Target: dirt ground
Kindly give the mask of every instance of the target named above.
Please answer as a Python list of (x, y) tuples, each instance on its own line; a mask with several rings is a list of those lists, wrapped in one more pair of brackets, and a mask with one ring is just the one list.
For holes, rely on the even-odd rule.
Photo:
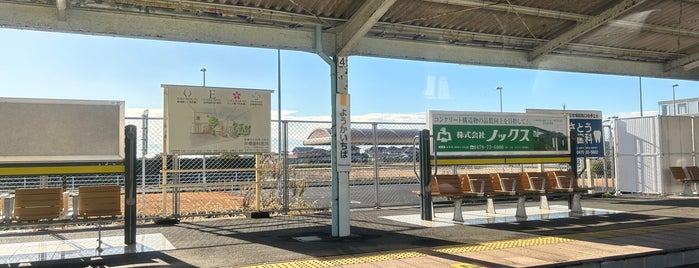
[[(233, 211), (239, 211), (243, 210), (243, 196), (234, 195), (224, 192), (182, 192), (180, 195), (180, 215)], [(143, 195), (138, 193), (137, 200), (137, 215), (154, 216), (158, 216), (162, 215), (163, 199), (162, 193), (150, 193), (145, 195), (145, 206), (143, 206)], [(172, 213), (172, 203), (173, 193), (167, 194), (167, 206), (168, 214)], [(122, 212), (124, 209), (124, 205), (122, 200)]]

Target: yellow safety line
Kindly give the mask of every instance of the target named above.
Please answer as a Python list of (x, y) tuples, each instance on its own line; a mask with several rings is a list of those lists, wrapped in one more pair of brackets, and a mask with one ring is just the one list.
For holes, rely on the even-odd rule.
[(87, 165), (83, 166), (50, 166), (16, 167), (0, 167), (0, 176), (10, 176), (33, 175), (53, 175), (76, 174), (85, 174), (108, 173), (121, 173), (125, 172), (125, 165), (110, 165), (96, 166)]
[[(581, 240), (587, 240), (641, 234), (699, 227), (699, 222), (688, 222), (682, 223), (631, 228), (620, 230), (613, 230), (557, 236), (546, 236), (530, 238), (496, 241), (462, 245), (412, 249), (403, 251), (391, 251), (361, 254), (355, 255), (347, 255), (322, 258), (312, 258), (295, 261), (256, 265), (245, 267), (258, 268), (281, 268), (312, 267), (317, 268), (356, 264), (371, 263), (385, 261), (420, 257), (430, 255), (429, 253), (434, 252), (446, 254), (452, 254), (483, 251), (512, 248), (545, 245), (571, 242)], [(464, 263), (453, 267), (472, 267)]]

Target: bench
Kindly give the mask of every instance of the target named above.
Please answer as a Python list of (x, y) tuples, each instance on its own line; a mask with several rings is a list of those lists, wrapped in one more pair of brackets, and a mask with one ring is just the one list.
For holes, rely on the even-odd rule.
[(491, 174), (469, 174), (449, 175), (439, 175), (435, 176), (435, 182), (438, 186), (439, 195), (446, 197), (454, 201), (454, 221), (463, 221), (461, 207), (463, 199), (486, 199), (487, 203), (486, 213), (495, 214), (494, 198), (501, 197), (515, 196), (519, 197), (516, 217), (526, 217), (526, 213), (524, 205), (524, 201), (527, 195), (536, 194), (544, 194), (545, 177), (545, 173), (537, 174), (530, 176), (520, 173), (493, 173)]
[[(121, 209), (121, 186), (81, 186), (78, 190), (78, 195), (72, 198), (73, 215), (72, 222), (70, 218), (61, 217), (64, 211), (64, 199), (63, 189), (59, 187), (49, 188), (16, 189), (13, 196), (5, 200), (5, 205), (12, 204), (13, 212), (9, 215), (2, 215), (9, 218), (9, 223), (15, 222), (24, 226), (38, 226), (43, 227), (49, 224), (65, 224), (73, 222), (77, 223), (79, 218), (87, 222), (95, 222), (98, 226), (98, 252), (102, 253), (101, 242), (101, 226), (104, 221), (112, 221), (122, 214)], [(65, 201), (70, 200), (66, 192)]]
[(434, 181), (438, 191), (438, 195), (446, 198), (454, 202), (454, 209), (453, 220), (463, 222), (462, 211), (461, 209), (463, 198), (482, 197), (483, 193), (476, 192), (472, 191), (468, 182), (464, 183), (459, 175), (434, 175)]
[[(464, 199), (485, 199), (487, 203), (486, 213), (495, 214), (494, 199), (499, 198), (517, 197), (518, 201), (515, 215), (519, 218), (526, 218), (526, 198), (532, 196), (539, 196), (541, 209), (549, 210), (548, 196), (569, 195), (569, 209), (574, 213), (583, 213), (580, 200), (582, 193), (586, 193), (590, 188), (579, 187), (574, 173), (570, 171), (550, 171), (545, 172), (497, 173), (481, 174), (437, 175), (433, 176), (430, 183), (431, 195), (444, 197), (454, 202), (454, 209), (453, 220), (463, 222), (462, 203)], [(699, 168), (697, 168), (697, 174), (699, 174)], [(419, 194), (419, 190), (414, 192)]]
[(74, 214), (74, 218), (96, 219), (96, 221), (98, 228), (98, 244), (97, 251), (101, 253), (102, 252), (101, 227), (103, 221), (113, 220), (122, 214), (121, 209), (121, 186), (82, 186), (78, 188), (77, 207), (77, 214)]
[(14, 197), (13, 211), (12, 219), (17, 222), (27, 222), (52, 221), (59, 218), (63, 209), (62, 197), (63, 197), (62, 188), (57, 187), (53, 188), (19, 189), (15, 190)]
[(78, 188), (78, 211), (75, 216), (78, 218), (115, 218), (121, 215), (121, 186), (82, 186)]
[(682, 182), (683, 186), (683, 195), (693, 195), (692, 184), (696, 185), (699, 180), (699, 167), (695, 166), (687, 166), (686, 169), (689, 175), (688, 177), (684, 167), (678, 166), (671, 166), (669, 168), (672, 175), (675, 180)]
[(594, 188), (590, 187), (581, 187), (577, 184), (577, 180), (575, 174), (571, 171), (547, 171), (547, 175), (549, 187), (548, 187), (547, 191), (552, 192), (567, 192), (571, 193), (576, 192), (581, 193), (585, 193)]
[(466, 182), (470, 184), (472, 189), (478, 189), (486, 198), (487, 204), (486, 213), (492, 214), (496, 213), (493, 200), (494, 198), (506, 196), (510, 196), (515, 193), (508, 191), (503, 191), (500, 187), (497, 191), (494, 185), (491, 174), (460, 174), (459, 176)]
[(526, 211), (525, 202), (527, 197), (533, 195), (543, 196), (541, 200), (548, 206), (546, 197), (545, 196), (545, 179), (540, 175), (535, 174), (529, 175), (525, 172), (519, 173), (491, 173), (492, 182), (496, 190), (498, 189), (498, 183), (500, 189), (503, 191), (510, 192), (512, 196), (517, 196), (518, 198), (516, 213), (516, 217), (526, 218)]
[(548, 171), (548, 176), (549, 186), (546, 191), (550, 193), (565, 194), (570, 195), (569, 200), (569, 209), (575, 213), (583, 213), (581, 205), (581, 194), (586, 193), (594, 188), (588, 187), (580, 187), (577, 183), (576, 175), (571, 171)]
[[(437, 184), (435, 180), (435, 176), (442, 176), (440, 175), (434, 175), (430, 180), (430, 196), (439, 196), (439, 192), (437, 186)], [(421, 194), (421, 190), (413, 190), (412, 192), (417, 195), (420, 196)]]

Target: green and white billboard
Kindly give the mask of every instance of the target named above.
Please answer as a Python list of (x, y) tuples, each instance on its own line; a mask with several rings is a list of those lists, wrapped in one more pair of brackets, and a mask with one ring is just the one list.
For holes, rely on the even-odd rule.
[(563, 114), (539, 114), (472, 112), (456, 111), (428, 111), (428, 124), (434, 138), (432, 139), (434, 151), (443, 156), (506, 156), (569, 155), (568, 118)]

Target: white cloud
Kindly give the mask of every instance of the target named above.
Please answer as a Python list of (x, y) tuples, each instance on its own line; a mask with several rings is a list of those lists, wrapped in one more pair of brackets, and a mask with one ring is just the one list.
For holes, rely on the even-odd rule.
[(388, 122), (411, 123), (426, 123), (426, 116), (424, 111), (419, 113), (402, 114), (386, 113), (373, 113), (362, 115), (352, 115), (352, 121), (363, 122)]
[[(353, 122), (387, 122), (410, 123), (426, 123), (425, 111), (419, 113), (400, 114), (392, 113), (373, 113), (360, 115), (352, 114), (351, 117)], [(328, 122), (332, 119), (330, 115), (300, 116), (295, 115), (299, 111), (287, 110), (282, 110), (282, 120), (299, 121), (321, 121)], [(272, 111), (271, 117), (272, 121), (277, 119), (277, 111)]]
[[(292, 110), (282, 110), (281, 112), (282, 120), (303, 121), (329, 121), (331, 120), (330, 115), (326, 115), (304, 116), (297, 116), (298, 111)], [(271, 112), (271, 120), (277, 120), (278, 116), (278, 111), (274, 110), (272, 111)]]
[[(632, 112), (621, 112), (614, 114), (609, 115), (607, 116), (611, 117), (615, 116), (619, 118), (624, 118), (641, 117), (641, 113), (639, 111), (636, 111)], [(643, 114), (644, 117), (649, 116), (655, 116), (659, 115), (657, 110), (652, 110), (650, 111), (644, 111)]]
[(143, 115), (145, 110), (148, 110), (148, 117), (153, 118), (162, 118), (164, 113), (163, 114), (163, 109), (159, 108), (126, 108), (125, 111), (125, 117), (139, 117), (139, 119)]

